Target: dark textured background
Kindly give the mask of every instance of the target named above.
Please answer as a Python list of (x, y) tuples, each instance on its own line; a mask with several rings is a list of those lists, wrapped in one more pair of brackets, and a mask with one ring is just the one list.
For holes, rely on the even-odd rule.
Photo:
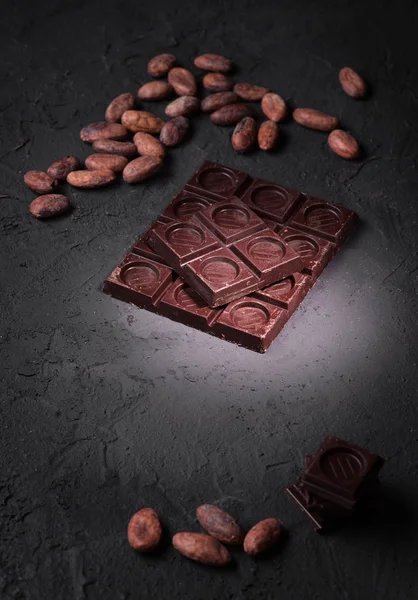
[[(418, 199), (417, 150), (418, 82), (416, 64), (417, 5), (413, 2), (219, 2), (91, 2), (71, 0), (29, 3), (8, 0), (2, 4), (0, 31), (2, 84), (0, 92), (1, 180), (1, 345), (0, 600), (221, 598), (355, 600), (411, 600), (417, 597), (417, 383)], [(266, 355), (257, 355), (107, 297), (100, 290), (103, 281), (133, 243), (204, 159), (215, 160), (343, 204), (359, 213), (362, 224)], [(99, 191), (68, 190), (75, 209), (72, 216), (42, 223), (30, 217), (27, 206), (34, 196), (22, 183), (24, 171), (44, 168), (67, 153), (85, 158), (91, 150), (77, 136), (82, 125), (101, 119), (107, 102), (121, 92), (134, 91), (147, 80), (146, 65), (150, 56), (165, 51), (174, 52), (186, 67), (199, 52), (218, 51), (234, 58), (240, 69), (235, 78), (270, 86), (295, 106), (312, 106), (338, 115), (365, 147), (366, 160), (352, 164), (329, 153), (325, 135), (288, 123), (283, 126), (283, 143), (277, 153), (237, 156), (230, 147), (228, 130), (212, 127), (207, 117), (196, 118), (192, 140), (174, 151), (162, 175), (139, 186), (118, 185)], [(281, 490), (299, 474), (303, 454), (314, 451), (324, 435), (336, 434), (377, 451), (388, 459), (382, 474), (386, 508), (374, 523), (319, 537)], [(201, 502), (214, 502), (231, 511), (245, 527), (267, 516), (279, 516), (291, 530), (290, 540), (281, 553), (257, 562), (236, 551), (236, 566), (226, 571), (207, 569), (189, 562), (169, 547), (158, 557), (139, 557), (127, 546), (125, 530), (130, 513), (147, 504), (161, 512), (168, 531), (197, 530), (193, 509)], [(337, 70), (347, 64), (359, 70), (373, 85), (369, 100), (354, 102), (339, 89)]]

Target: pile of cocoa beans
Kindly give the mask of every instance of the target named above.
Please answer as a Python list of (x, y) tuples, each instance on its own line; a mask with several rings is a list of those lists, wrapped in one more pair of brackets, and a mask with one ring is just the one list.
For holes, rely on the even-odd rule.
[[(71, 207), (67, 197), (56, 192), (59, 184), (65, 181), (76, 188), (99, 188), (113, 183), (120, 172), (126, 183), (136, 184), (153, 176), (162, 168), (167, 150), (182, 143), (189, 133), (190, 118), (200, 112), (209, 114), (213, 124), (220, 126), (235, 126), (231, 140), (233, 148), (238, 152), (247, 152), (257, 146), (264, 151), (271, 151), (277, 146), (280, 134), (279, 123), (290, 115), (285, 101), (279, 94), (259, 85), (242, 82), (234, 83), (229, 75), (234, 66), (230, 59), (217, 54), (207, 53), (194, 59), (194, 66), (207, 73), (202, 77), (202, 86), (210, 93), (201, 102), (198, 97), (198, 82), (192, 72), (177, 65), (177, 58), (171, 54), (160, 54), (148, 62), (148, 73), (153, 79), (140, 87), (136, 95), (141, 102), (171, 100), (165, 108), (166, 121), (138, 106), (136, 97), (130, 92), (123, 93), (112, 100), (105, 111), (105, 121), (92, 123), (82, 128), (80, 135), (82, 141), (92, 145), (94, 152), (85, 161), (85, 170), (77, 157), (67, 156), (51, 164), (46, 172), (33, 170), (25, 173), (24, 180), (29, 188), (40, 195), (30, 204), (30, 211), (36, 218), (48, 218), (68, 212)], [(329, 133), (328, 144), (331, 150), (346, 160), (358, 157), (360, 150), (357, 141), (348, 133), (338, 128), (338, 119), (312, 108), (297, 108), (293, 113), (293, 119), (302, 126)], [(364, 98), (367, 92), (364, 80), (348, 66), (339, 72), (339, 79), (344, 91), (353, 98)], [(252, 103), (261, 102), (261, 111), (266, 118), (258, 128), (256, 112)]]
[[(246, 533), (241, 529), (232, 516), (217, 506), (209, 504), (203, 504), (196, 509), (196, 516), (199, 523), (206, 533), (194, 532), (178, 532), (173, 536), (172, 541), (174, 548), (187, 558), (209, 566), (225, 567), (232, 562), (232, 555), (224, 545), (243, 546), (245, 552), (251, 556), (257, 556), (270, 550), (284, 539), (286, 535), (286, 531), (281, 521), (275, 518), (267, 518), (257, 523)], [(163, 530), (159, 517), (155, 510), (151, 508), (143, 508), (134, 514), (129, 522), (127, 533), (128, 541), (132, 548), (139, 552), (154, 552), (161, 544)]]

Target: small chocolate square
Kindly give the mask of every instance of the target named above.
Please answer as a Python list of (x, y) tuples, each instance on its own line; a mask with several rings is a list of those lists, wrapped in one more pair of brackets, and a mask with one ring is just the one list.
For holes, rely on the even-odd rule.
[(306, 489), (323, 498), (349, 509), (353, 508), (362, 495), (366, 487), (366, 483), (375, 478), (383, 465), (384, 461), (380, 456), (350, 443), (334, 437), (330, 437), (325, 439), (313, 460), (306, 470), (303, 479)]

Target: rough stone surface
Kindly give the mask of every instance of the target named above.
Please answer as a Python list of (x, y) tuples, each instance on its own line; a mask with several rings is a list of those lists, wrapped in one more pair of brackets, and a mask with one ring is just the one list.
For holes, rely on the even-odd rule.
[[(378, 2), (227, 2), (125, 3), (42, 0), (36, 3), (7, 1), (2, 4), (0, 69), (1, 279), (0, 594), (1, 600), (159, 600), (163, 598), (289, 600), (396, 600), (417, 598), (417, 412), (418, 216), (417, 137), (416, 2), (402, 0)], [(258, 355), (107, 297), (100, 290), (105, 277), (204, 159), (215, 160), (342, 204), (358, 212), (363, 222), (266, 355)], [(62, 186), (75, 208), (70, 216), (43, 223), (32, 218), (27, 208), (34, 196), (24, 185), (23, 174), (30, 169), (46, 169), (55, 158), (69, 154), (85, 158), (92, 150), (78, 139), (82, 125), (102, 120), (110, 99), (145, 82), (148, 59), (166, 51), (195, 72), (192, 58), (209, 49), (231, 57), (240, 68), (239, 79), (255, 80), (284, 96), (291, 106), (312, 106), (338, 116), (367, 151), (364, 162), (346, 162), (328, 152), (326, 136), (288, 122), (281, 127), (283, 139), (276, 153), (238, 156), (229, 144), (230, 132), (212, 125), (207, 117), (196, 119), (191, 139), (173, 152), (159, 175), (140, 187), (120, 183), (101, 190), (86, 191)], [(338, 435), (377, 451), (388, 459), (382, 474), (387, 513), (364, 526), (320, 538), (283, 493), (284, 486), (298, 477), (304, 454), (312, 453), (325, 435)], [(235, 566), (219, 573), (187, 561), (168, 545), (158, 556), (138, 557), (126, 542), (126, 526), (133, 512), (150, 505), (160, 513), (168, 534), (198, 528), (193, 511), (204, 502), (215, 503), (234, 515), (245, 529), (266, 516), (278, 516), (290, 530), (289, 541), (280, 553), (256, 562), (237, 550)], [(370, 82), (371, 97), (355, 102), (341, 90), (337, 71), (348, 63)], [(150, 104), (148, 109), (163, 117), (164, 104)]]

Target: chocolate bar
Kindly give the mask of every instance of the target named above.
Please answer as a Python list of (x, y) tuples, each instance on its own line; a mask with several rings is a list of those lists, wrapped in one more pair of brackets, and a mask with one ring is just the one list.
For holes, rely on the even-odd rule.
[[(285, 489), (288, 496), (311, 521), (316, 531), (323, 532), (334, 528), (346, 519), (369, 513), (378, 507), (380, 492), (380, 482), (378, 476), (378, 472), (384, 462), (382, 458), (366, 450), (337, 438), (326, 438), (316, 455), (307, 455), (304, 460), (304, 475), (296, 483), (289, 486)], [(341, 502), (341, 496), (331, 495), (325, 484), (325, 490), (319, 486), (313, 491), (312, 486), (307, 483), (307, 474), (311, 472), (317, 474), (318, 462), (322, 474), (331, 472), (331, 481), (344, 487), (351, 480), (350, 490), (362, 490), (355, 502)], [(358, 468), (360, 455), (362, 459), (362, 467)], [(352, 484), (355, 480), (357, 485)]]
[(197, 292), (209, 306), (214, 307), (225, 304), (278, 281), (300, 270), (303, 266), (299, 254), (273, 231), (246, 205), (235, 197), (206, 207), (187, 220), (177, 220), (173, 222), (156, 224), (151, 230), (147, 240), (149, 245)]
[[(329, 203), (317, 201), (321, 208), (323, 221), (315, 219), (315, 231), (303, 231), (291, 220), (304, 206), (309, 197), (263, 180), (254, 181), (245, 173), (206, 161), (163, 212), (155, 223), (140, 239), (107, 279), (103, 291), (115, 297), (218, 337), (259, 352), (266, 350), (300, 304), (322, 271), (335, 254), (355, 222), (355, 213)], [(205, 208), (233, 198), (239, 198), (264, 220), (270, 229), (280, 233), (281, 238), (302, 256), (302, 268), (297, 272), (256, 292), (218, 308), (211, 308), (202, 299), (147, 243), (153, 229), (163, 223), (167, 224), (182, 220), (186, 221)], [(328, 207), (341, 216), (338, 225), (326, 218)]]
[(353, 508), (360, 498), (369, 481), (375, 479), (384, 462), (380, 456), (357, 446), (334, 437), (330, 437), (325, 439), (311, 463), (305, 471), (303, 481), (307, 490), (347, 509)]

